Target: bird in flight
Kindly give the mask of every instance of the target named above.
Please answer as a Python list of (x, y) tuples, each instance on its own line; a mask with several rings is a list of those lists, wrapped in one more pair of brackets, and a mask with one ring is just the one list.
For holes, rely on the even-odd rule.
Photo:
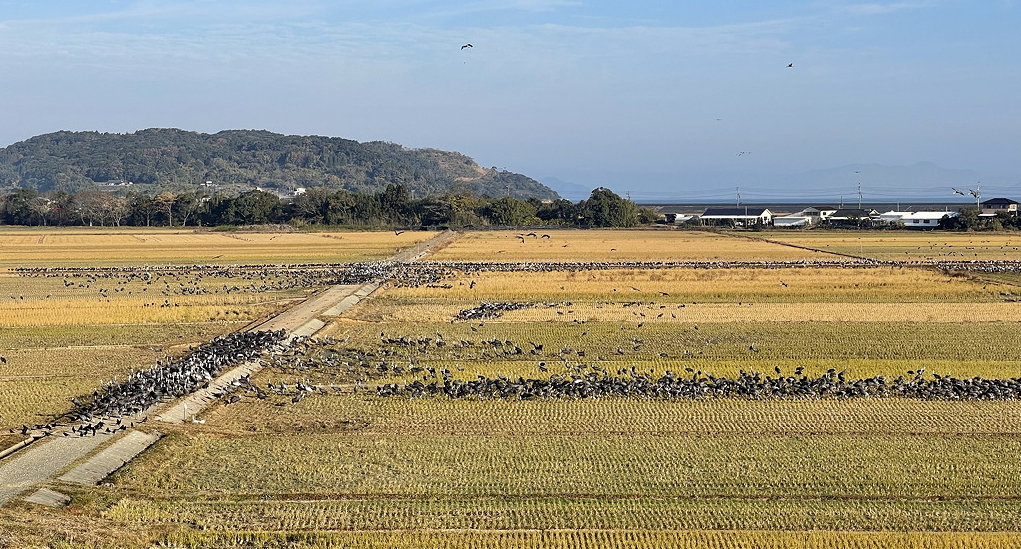
[(471, 43), (467, 43), (463, 45), (462, 45), (460, 49), (462, 50), (468, 48), (473, 48), (473, 46)]
[(787, 68), (791, 68), (793, 67), (793, 63), (789, 63), (787, 66)]
[(964, 194), (967, 194), (958, 189), (954, 188), (952, 188), (954, 194), (966, 195)]

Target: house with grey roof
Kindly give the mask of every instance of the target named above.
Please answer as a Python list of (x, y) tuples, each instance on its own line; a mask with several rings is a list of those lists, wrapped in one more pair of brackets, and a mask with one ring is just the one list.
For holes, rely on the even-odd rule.
[(994, 198), (981, 202), (981, 210), (980, 215), (985, 216), (993, 216), (1000, 212), (1005, 212), (1014, 216), (1018, 215), (1018, 210), (1019, 202), (1006, 198)]

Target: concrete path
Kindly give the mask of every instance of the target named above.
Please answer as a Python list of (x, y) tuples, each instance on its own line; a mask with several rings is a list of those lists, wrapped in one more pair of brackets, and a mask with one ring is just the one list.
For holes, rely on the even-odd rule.
[(59, 492), (46, 488), (42, 488), (30, 495), (25, 497), (25, 501), (50, 507), (61, 507), (67, 504), (71, 501), (70, 497)]
[[(262, 330), (266, 331), (284, 329), (289, 332), (293, 332), (309, 321), (314, 319), (325, 311), (333, 307), (338, 303), (368, 285), (337, 285), (321, 292), (268, 320), (251, 328), (252, 331)], [(379, 285), (374, 283), (373, 291)]]
[(185, 396), (175, 401), (158, 413), (154, 419), (168, 423), (180, 423), (189, 421), (209, 404), (217, 399), (216, 395), (222, 393), (225, 388), (233, 382), (247, 375), (252, 375), (262, 367), (256, 362), (246, 362), (230, 370), (211, 381), (207, 387)]
[[(299, 336), (312, 336), (327, 324), (317, 317), (321, 315), (332, 316), (340, 315), (379, 287), (379, 282), (371, 282), (361, 285), (335, 286), (315, 296), (280, 315), (253, 329), (266, 330), (287, 329), (291, 338)], [(222, 393), (224, 388), (242, 377), (256, 374), (263, 367), (257, 362), (247, 362), (219, 376), (206, 387), (179, 399), (156, 416), (157, 420), (170, 423), (178, 423), (189, 421), (211, 403), (216, 401), (216, 395)]]
[[(0, 462), (0, 505), (42, 483), (112, 439), (115, 435), (100, 433), (94, 436), (53, 437), (27, 446)], [(379, 280), (360, 285), (339, 285), (327, 289), (262, 323), (248, 328), (250, 330), (287, 330), (293, 337), (299, 335), (312, 335), (324, 326), (326, 322), (318, 316), (338, 316), (382, 285)], [(179, 399), (170, 405), (157, 404), (130, 419), (137, 421), (159, 411), (158, 419), (172, 423), (184, 421), (213, 401), (212, 392), (247, 374), (252, 375), (262, 367), (256, 362), (250, 362), (234, 368), (211, 382), (210, 387)], [(87, 483), (97, 482), (121, 466), (153, 443), (156, 438), (139, 447), (146, 437), (155, 436), (129, 429), (123, 438), (131, 441), (103, 450), (92, 460), (60, 478), (77, 482), (81, 479), (89, 480), (105, 471), (98, 479)], [(456, 237), (457, 233), (447, 231), (425, 242), (396, 254), (393, 261), (414, 261), (427, 255), (431, 249), (445, 245)], [(43, 494), (39, 499), (45, 500), (49, 495)]]
[(159, 439), (162, 435), (158, 433), (146, 433), (139, 431), (131, 431), (81, 465), (80, 465), (57, 479), (62, 481), (90, 485), (95, 485), (124, 465)]
[(112, 435), (101, 433), (94, 436), (78, 437), (58, 437), (38, 442), (4, 462), (0, 470), (0, 505), (21, 493), (28, 490), (50, 478), (55, 474), (112, 439)]

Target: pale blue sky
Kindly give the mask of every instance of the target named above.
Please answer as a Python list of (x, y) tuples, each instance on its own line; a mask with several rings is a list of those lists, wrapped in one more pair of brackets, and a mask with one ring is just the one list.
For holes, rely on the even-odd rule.
[(900, 165), (928, 161), (1021, 182), (1021, 7), (1012, 0), (802, 1), (739, 0), (697, 1), (482, 0), (466, 2), (423, 0), (160, 1), (0, 0), (0, 146), (60, 129), (129, 132), (149, 127), (172, 127), (205, 132), (242, 128), (375, 140), (461, 151), (479, 162), (540, 178), (548, 176), (652, 198), (732, 192), (737, 184), (751, 192), (788, 174), (855, 163)]

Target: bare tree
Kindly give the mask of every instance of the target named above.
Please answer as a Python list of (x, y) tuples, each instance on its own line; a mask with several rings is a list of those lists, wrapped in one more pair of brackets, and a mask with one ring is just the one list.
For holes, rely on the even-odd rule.
[(158, 212), (165, 214), (168, 220), (168, 226), (173, 226), (173, 211), (176, 200), (176, 197), (173, 193), (165, 192), (156, 196), (154, 200), (155, 205)]

